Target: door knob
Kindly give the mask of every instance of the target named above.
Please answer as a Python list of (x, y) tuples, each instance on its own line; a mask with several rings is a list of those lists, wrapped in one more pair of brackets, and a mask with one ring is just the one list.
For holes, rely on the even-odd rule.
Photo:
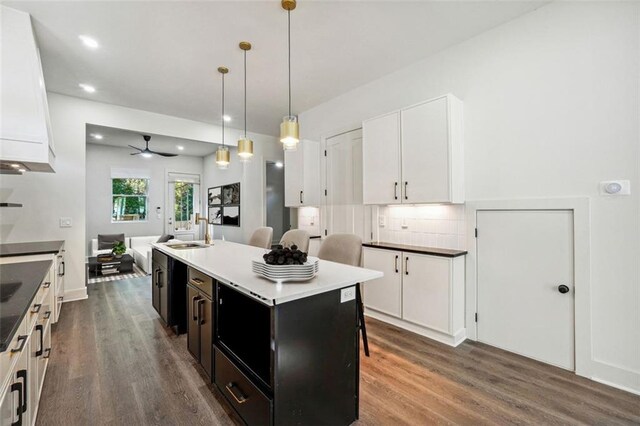
[(570, 290), (568, 286), (564, 285), (559, 285), (558, 287), (558, 291), (562, 294), (568, 293)]

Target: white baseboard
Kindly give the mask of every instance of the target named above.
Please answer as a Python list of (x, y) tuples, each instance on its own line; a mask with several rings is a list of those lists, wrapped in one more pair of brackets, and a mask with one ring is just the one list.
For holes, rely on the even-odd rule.
[(466, 339), (466, 330), (462, 329), (453, 335), (449, 335), (444, 333), (404, 321), (386, 314), (367, 309), (365, 315), (367, 316), (409, 331), (445, 344), (454, 347), (456, 347)]
[(635, 371), (612, 365), (601, 361), (593, 360), (591, 367), (591, 379), (600, 383), (610, 386), (638, 395), (640, 395), (640, 372)]
[(87, 299), (88, 298), (86, 286), (81, 288), (77, 289), (65, 290), (63, 303), (81, 300)]

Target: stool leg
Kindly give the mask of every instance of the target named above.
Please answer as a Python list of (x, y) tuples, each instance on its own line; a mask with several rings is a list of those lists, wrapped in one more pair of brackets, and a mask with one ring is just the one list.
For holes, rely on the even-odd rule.
[(360, 283), (356, 287), (356, 301), (358, 313), (359, 324), (359, 328), (362, 335), (363, 342), (365, 354), (368, 358), (370, 356), (369, 353), (368, 341), (367, 337), (365, 320), (364, 315), (364, 307), (361, 296), (360, 287)]

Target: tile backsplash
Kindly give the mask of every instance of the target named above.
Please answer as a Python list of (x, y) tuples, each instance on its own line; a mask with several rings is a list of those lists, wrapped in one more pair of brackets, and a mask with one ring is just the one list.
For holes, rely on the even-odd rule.
[(422, 205), (420, 206), (383, 206), (379, 207), (377, 230), (378, 228), (378, 240), (384, 242), (439, 248), (466, 250), (466, 236), (465, 213), (464, 205)]

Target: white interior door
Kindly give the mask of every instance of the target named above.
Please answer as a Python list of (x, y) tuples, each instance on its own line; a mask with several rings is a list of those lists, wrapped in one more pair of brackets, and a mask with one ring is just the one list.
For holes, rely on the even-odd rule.
[(362, 203), (362, 130), (358, 129), (326, 139), (327, 156), (326, 161), (326, 186), (327, 190), (326, 209), (327, 228), (328, 234), (343, 233), (355, 234), (364, 239), (365, 235), (365, 207)]
[(568, 210), (544, 211), (520, 210), (503, 211), (477, 211), (477, 284), (478, 340), (491, 345), (570, 370), (574, 370), (574, 259), (573, 212)]
[(196, 240), (200, 240), (200, 229), (201, 225), (195, 223), (195, 213), (201, 212), (201, 208), (200, 176), (180, 173), (169, 173), (167, 181), (167, 200), (165, 220), (165, 233), (173, 235), (177, 239), (185, 241)]

